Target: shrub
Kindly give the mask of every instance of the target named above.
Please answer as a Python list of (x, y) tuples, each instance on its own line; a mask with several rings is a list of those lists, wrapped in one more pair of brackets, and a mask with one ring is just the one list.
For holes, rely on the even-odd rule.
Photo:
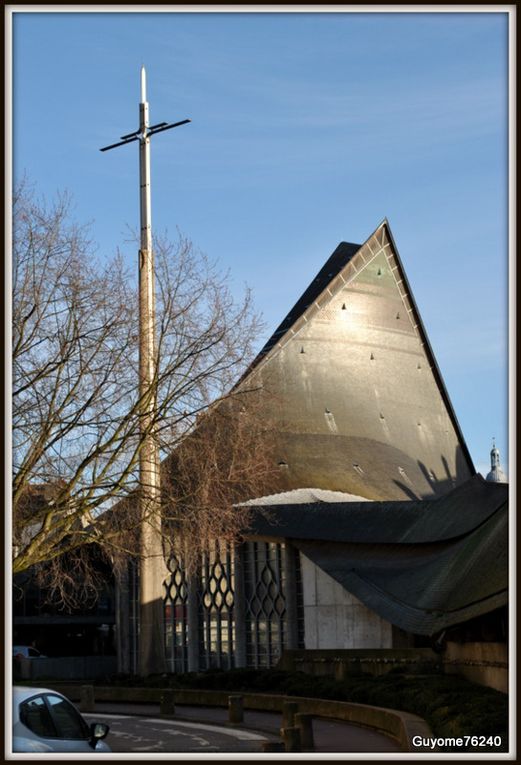
[[(278, 670), (235, 669), (228, 671), (216, 670), (178, 674), (156, 675), (144, 679), (119, 675), (112, 678), (112, 683), (118, 685), (182, 688), (275, 694), (330, 699), (386, 707), (416, 714), (426, 719), (436, 737), (490, 736), (502, 736), (505, 744), (500, 751), (506, 751), (507, 737), (508, 701), (505, 695), (493, 689), (474, 684), (459, 676), (428, 673), (424, 675), (391, 672), (377, 677), (367, 674), (347, 676), (344, 680), (338, 681), (328, 676), (314, 676), (301, 672), (290, 672)], [(489, 750), (481, 747), (475, 751), (485, 752)]]

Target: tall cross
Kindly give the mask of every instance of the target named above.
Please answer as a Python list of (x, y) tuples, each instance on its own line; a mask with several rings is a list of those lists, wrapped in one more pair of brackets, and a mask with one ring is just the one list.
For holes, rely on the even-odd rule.
[(164, 644), (162, 625), (162, 606), (161, 593), (163, 570), (160, 501), (160, 466), (159, 447), (155, 432), (156, 398), (155, 317), (155, 286), (151, 223), (150, 138), (156, 134), (189, 123), (189, 119), (170, 124), (164, 122), (149, 126), (149, 107), (146, 96), (146, 71), (141, 67), (141, 101), (139, 105), (139, 129), (122, 137), (120, 141), (99, 150), (104, 152), (139, 140), (140, 200), (139, 300), (139, 369), (140, 429), (141, 445), (139, 461), (139, 474), (140, 488), (139, 495), (141, 526), (139, 672), (143, 675), (165, 671)]

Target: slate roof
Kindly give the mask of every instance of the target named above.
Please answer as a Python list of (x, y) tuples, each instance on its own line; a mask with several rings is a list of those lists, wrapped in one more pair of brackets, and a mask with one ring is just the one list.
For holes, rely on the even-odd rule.
[(429, 635), (488, 612), (507, 603), (508, 571), (508, 485), (488, 483), (478, 474), (445, 496), (435, 500), (388, 502), (321, 503), (288, 505), (255, 506), (249, 535), (289, 539), (300, 551), (367, 606), (385, 619), (411, 633)]

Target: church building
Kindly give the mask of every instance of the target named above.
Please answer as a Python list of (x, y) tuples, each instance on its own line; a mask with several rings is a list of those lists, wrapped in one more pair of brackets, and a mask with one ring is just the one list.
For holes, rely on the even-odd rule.
[[(363, 245), (340, 243), (236, 385), (266, 391), (266, 414), (275, 425), (276, 494), (247, 501), (252, 520), (241, 545), (231, 546), (217, 539), (196, 572), (189, 573), (178, 550), (165, 562), (164, 593), (165, 640), (168, 670), (177, 672), (236, 667), (268, 667), (276, 665), (285, 650), (311, 649), (398, 648), (425, 645), (446, 631), (469, 623), (478, 635), (480, 620), (492, 619), (497, 634), (504, 628), (507, 598), (507, 523), (508, 487), (477, 475), (427, 336), (388, 223), (385, 219)], [(138, 634), (136, 600), (138, 581), (129, 581), (129, 597), (119, 610), (120, 671), (135, 671)]]

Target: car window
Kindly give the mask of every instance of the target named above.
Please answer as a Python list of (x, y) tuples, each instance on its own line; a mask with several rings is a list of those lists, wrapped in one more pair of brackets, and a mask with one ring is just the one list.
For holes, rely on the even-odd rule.
[(61, 697), (49, 693), (46, 697), (50, 707), (52, 718), (57, 729), (60, 737), (66, 739), (86, 739), (90, 738), (90, 732), (89, 728), (75, 707), (69, 702)]
[(37, 650), (29, 647), (28, 652), (29, 657), (38, 657), (40, 656), (40, 652)]
[(33, 732), (38, 735), (45, 738), (56, 737), (56, 731), (48, 709), (42, 696), (30, 699), (20, 705), (20, 718), (23, 724)]

